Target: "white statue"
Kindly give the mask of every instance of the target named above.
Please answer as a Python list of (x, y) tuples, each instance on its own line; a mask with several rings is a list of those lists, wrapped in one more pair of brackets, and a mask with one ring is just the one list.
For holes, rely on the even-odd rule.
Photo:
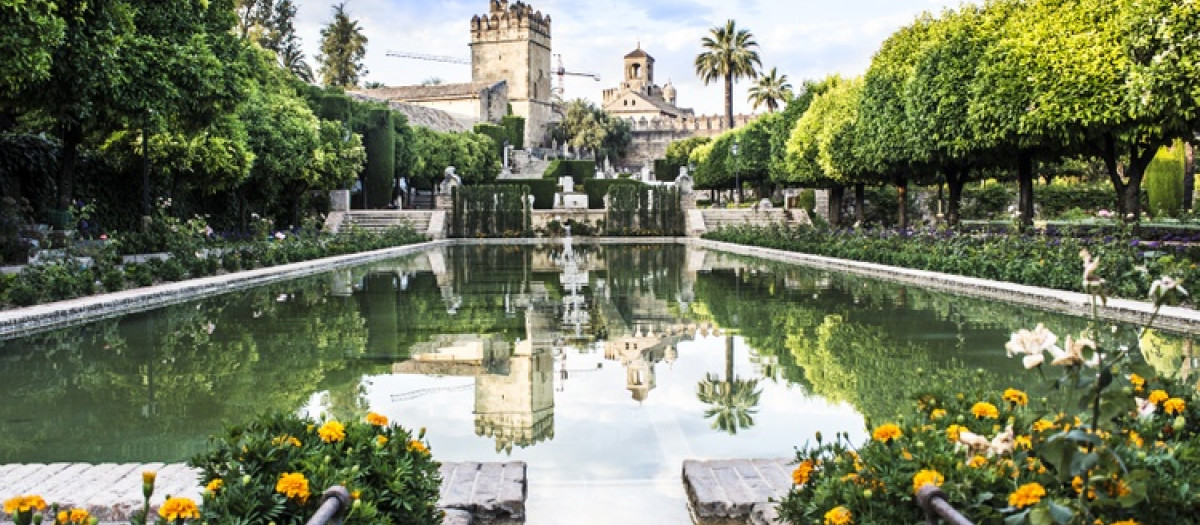
[(602, 180), (606, 178), (606, 176), (604, 172), (598, 167), (597, 168), (594, 177), (596, 179)]
[(640, 176), (642, 182), (649, 182), (651, 179), (651, 169), (649, 165), (648, 161), (642, 165)]
[(679, 190), (680, 194), (687, 195), (692, 193), (694, 184), (692, 179), (688, 173), (687, 167), (681, 165), (679, 172), (679, 174), (675, 180), (675, 187)]
[(450, 194), (453, 187), (460, 186), (462, 185), (461, 178), (456, 173), (456, 168), (453, 166), (448, 166), (444, 172), (444, 178), (439, 187), (439, 193), (446, 194)]

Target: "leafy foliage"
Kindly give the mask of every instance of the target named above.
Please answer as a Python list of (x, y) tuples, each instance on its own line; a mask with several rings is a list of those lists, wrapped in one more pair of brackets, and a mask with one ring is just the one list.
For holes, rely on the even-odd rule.
[(321, 54), (316, 57), (320, 65), (319, 74), (322, 84), (326, 86), (347, 87), (358, 86), (360, 79), (368, 72), (362, 62), (365, 55), (367, 39), (357, 20), (352, 20), (346, 9), (346, 2), (333, 6), (333, 19), (322, 31)]

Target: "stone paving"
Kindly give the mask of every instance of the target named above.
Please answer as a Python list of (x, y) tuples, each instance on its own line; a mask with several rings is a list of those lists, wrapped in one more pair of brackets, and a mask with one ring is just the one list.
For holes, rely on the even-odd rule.
[(684, 461), (682, 469), (683, 480), (693, 516), (699, 523), (718, 522), (729, 522), (765, 524), (777, 523), (774, 506), (769, 500), (782, 498), (792, 487), (793, 459), (774, 459), (690, 460)]
[[(141, 472), (157, 471), (155, 502), (160, 502), (168, 495), (188, 497), (198, 501), (201, 495), (199, 471), (184, 464), (142, 463), (102, 464), (52, 463), (48, 464), (0, 464), (0, 500), (20, 494), (39, 494), (48, 502), (56, 502), (66, 506), (85, 508), (103, 523), (127, 522), (131, 513), (142, 508)], [(527, 491), (526, 466), (524, 462), (514, 461), (499, 463), (479, 463), (475, 462), (443, 463), (441, 469), (443, 481), (438, 505), (447, 511), (446, 524), (467, 525), (475, 523), (503, 524), (524, 522)]]

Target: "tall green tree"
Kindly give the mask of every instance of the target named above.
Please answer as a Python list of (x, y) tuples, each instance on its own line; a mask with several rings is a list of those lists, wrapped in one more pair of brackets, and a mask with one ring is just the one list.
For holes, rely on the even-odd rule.
[(0, 0), (0, 26), (5, 29), (0, 34), (0, 56), (5, 57), (0, 63), (0, 98), (20, 90), (30, 84), (43, 81), (50, 75), (54, 48), (64, 39), (65, 20), (60, 16), (58, 2), (50, 0)]
[(789, 82), (786, 74), (779, 74), (774, 66), (770, 71), (760, 76), (755, 84), (748, 91), (749, 100), (752, 104), (752, 108), (756, 110), (761, 106), (765, 106), (769, 112), (775, 112), (781, 105), (785, 105), (793, 97), (792, 86)]
[(625, 155), (632, 140), (632, 134), (629, 123), (625, 120), (611, 115), (590, 102), (582, 99), (576, 99), (567, 103), (564, 118), (560, 126), (564, 139), (574, 148), (585, 148), (595, 153), (597, 161), (601, 161), (605, 158), (619, 158)]
[(830, 224), (839, 225), (842, 198), (845, 186), (854, 182), (865, 169), (858, 156), (854, 154), (854, 141), (857, 137), (856, 133), (847, 129), (855, 124), (862, 87), (862, 78), (845, 81), (835, 76), (823, 83), (829, 87), (825, 92), (814, 97), (808, 109), (794, 127), (788, 142), (788, 159), (792, 176), (788, 181), (806, 186), (830, 187)]
[(709, 34), (702, 38), (701, 45), (704, 51), (696, 57), (694, 64), (697, 75), (707, 85), (720, 79), (724, 81), (726, 129), (734, 129), (733, 110), (733, 86), (736, 80), (744, 78), (757, 78), (761, 62), (757, 49), (758, 45), (750, 31), (736, 28), (735, 21), (730, 18), (725, 25), (711, 28)]
[(321, 64), (319, 74), (322, 84), (326, 86), (347, 87), (358, 86), (360, 79), (368, 72), (363, 63), (367, 40), (358, 21), (351, 19), (344, 2), (333, 6), (333, 21), (322, 30), (321, 55), (317, 55), (317, 61)]

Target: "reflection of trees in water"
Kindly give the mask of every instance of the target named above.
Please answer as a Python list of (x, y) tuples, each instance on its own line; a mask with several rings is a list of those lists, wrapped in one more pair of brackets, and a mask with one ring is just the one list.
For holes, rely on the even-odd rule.
[(7, 342), (0, 346), (0, 355), (9, 361), (0, 371), (0, 381), (15, 394), (0, 409), (6, 431), (0, 441), (0, 463), (18, 461), (180, 461), (203, 448), (207, 435), (220, 431), (226, 423), (240, 422), (263, 412), (297, 410), (314, 391), (338, 386), (330, 380), (357, 382), (361, 372), (336, 374), (364, 350), (363, 322), (352, 302), (326, 298), (327, 281), (317, 279), (269, 286), (242, 294), (234, 294)]

